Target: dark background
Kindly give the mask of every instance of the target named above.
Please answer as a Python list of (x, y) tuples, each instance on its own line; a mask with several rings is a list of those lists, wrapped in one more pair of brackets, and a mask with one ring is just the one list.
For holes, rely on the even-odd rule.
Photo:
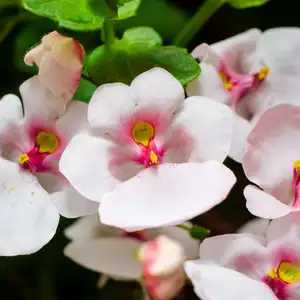
[[(63, 229), (74, 221), (61, 218), (60, 226), (54, 239), (40, 251), (34, 255), (8, 258), (0, 258), (0, 300), (57, 300), (76, 299), (85, 300), (108, 299), (141, 299), (141, 295), (137, 284), (109, 281), (106, 287), (101, 290), (96, 289), (97, 274), (82, 268), (63, 256), (62, 251), (68, 241), (63, 234)], [(299, 14), (296, 4), (297, 0), (272, 0), (263, 7), (241, 10), (236, 10), (225, 4), (209, 21), (191, 43), (188, 48), (191, 50), (202, 42), (212, 43), (254, 27), (264, 30), (273, 27), (286, 26), (300, 26)], [(55, 23), (46, 19), (34, 18), (29, 21), (19, 23), (0, 44), (0, 96), (9, 93), (18, 93), (18, 87), (22, 81), (34, 74), (35, 70), (24, 65), (23, 57), (27, 50), (39, 41), (44, 34), (57, 28)], [(137, 17), (130, 20), (123, 21), (117, 26), (118, 35), (127, 27), (135, 25), (153, 25), (164, 38), (166, 44), (170, 43), (176, 34), (184, 24), (188, 17), (192, 15), (203, 1), (197, 0), (175, 0), (171, 1), (159, 0), (144, 0)], [(227, 158), (225, 164), (235, 172), (238, 181), (227, 200), (209, 212), (196, 219), (197, 223), (211, 229), (213, 234), (218, 234), (234, 232), (238, 227), (251, 218), (250, 214), (246, 211), (242, 190), (247, 183), (240, 165)], [(59, 29), (62, 33), (74, 36), (83, 44), (88, 51), (100, 44), (100, 33), (76, 33)], [(4, 13), (0, 11), (0, 29), (7, 21), (7, 15), (16, 13), (16, 9), (12, 8)], [(183, 299), (197, 299), (191, 292), (191, 288), (187, 287), (181, 297)], [(173, 7), (169, 8), (165, 2), (171, 3)]]

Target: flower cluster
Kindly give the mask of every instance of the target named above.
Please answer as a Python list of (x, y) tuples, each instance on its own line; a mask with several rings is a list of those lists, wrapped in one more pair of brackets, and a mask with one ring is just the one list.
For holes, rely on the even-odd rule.
[[(276, 28), (263, 32), (253, 29), (213, 45), (201, 44), (191, 53), (200, 60), (201, 76), (186, 87), (187, 97), (181, 83), (163, 68), (153, 68), (137, 76), (130, 85), (111, 83), (98, 86), (88, 104), (72, 99), (80, 83), (85, 51), (79, 42), (55, 32), (46, 35), (38, 46), (29, 51), (24, 60), (26, 64), (39, 66), (38, 74), (24, 82), (20, 87), (21, 100), (15, 95), (5, 95), (0, 103), (0, 256), (11, 256), (36, 252), (51, 240), (57, 229), (60, 215), (70, 218), (82, 217), (66, 230), (66, 235), (71, 241), (64, 250), (66, 256), (85, 267), (103, 274), (99, 282), (108, 277), (120, 280), (142, 280), (144, 288), (154, 299), (169, 300), (182, 290), (185, 280), (185, 272), (194, 285), (196, 294), (204, 300), (259, 299), (291, 300), (300, 298), (300, 219), (300, 108), (297, 102), (299, 73), (298, 60), (300, 33), (299, 28)], [(204, 239), (200, 245), (200, 257), (197, 261), (199, 244), (192, 234), (193, 225), (187, 222), (224, 201), (236, 182), (235, 174), (223, 164), (227, 155), (241, 163), (246, 175), (255, 185), (245, 186), (246, 207), (254, 216), (262, 217), (236, 234), (228, 234)]]

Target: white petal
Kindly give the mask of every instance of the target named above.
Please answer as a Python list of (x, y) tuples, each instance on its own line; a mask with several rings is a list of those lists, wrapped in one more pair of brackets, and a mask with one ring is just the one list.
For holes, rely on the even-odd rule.
[(223, 83), (217, 70), (214, 66), (203, 62), (204, 63), (200, 63), (201, 71), (201, 75), (187, 86), (187, 96), (204, 96), (225, 104), (230, 104), (231, 94), (225, 90)]
[(235, 261), (241, 254), (245, 254), (253, 252), (264, 252), (265, 249), (263, 245), (264, 241), (264, 237), (258, 237), (251, 234), (226, 234), (223, 235), (207, 238), (201, 243), (200, 248), (200, 257), (207, 260), (213, 261), (218, 264), (225, 265), (229, 265)]
[(100, 216), (100, 220), (105, 224), (122, 228), (129, 231), (134, 231), (139, 229), (160, 227), (162, 226), (179, 224), (200, 214), (205, 212), (224, 200), (234, 184), (236, 179), (233, 173), (223, 165), (215, 161), (210, 161), (202, 164), (198, 163), (174, 164), (162, 164), (154, 168), (147, 168), (131, 179), (117, 186), (114, 191), (105, 195), (99, 209)]
[(203, 299), (208, 300), (237, 300), (241, 299), (246, 300), (278, 300), (278, 299), (267, 285), (261, 282), (252, 279), (244, 275), (233, 270), (218, 266), (208, 262), (199, 260), (200, 261), (189, 261), (185, 263), (185, 269), (188, 276), (192, 281), (196, 294)]
[(139, 106), (145, 108), (150, 107), (159, 108), (159, 110), (169, 114), (171, 114), (180, 107), (185, 97), (183, 88), (179, 81), (176, 79), (169, 73), (165, 70), (160, 68), (154, 68), (150, 70), (141, 74), (135, 78), (131, 84), (132, 88), (139, 99)]
[(66, 112), (57, 120), (56, 125), (59, 132), (61, 132), (69, 139), (75, 135), (75, 134), (81, 130), (82, 130), (88, 126), (87, 115), (88, 105), (85, 103), (78, 101), (72, 101), (68, 104)]
[(247, 139), (253, 127), (253, 126), (250, 122), (243, 118), (238, 115), (235, 114), (235, 119), (233, 132), (230, 150), (229, 152), (229, 156), (234, 160), (240, 163), (244, 162), (243, 161), (244, 156), (246, 152), (248, 145)]
[(121, 230), (114, 227), (112, 227), (102, 224), (100, 221), (98, 213), (97, 214), (83, 217), (77, 220), (70, 226), (65, 230), (65, 234), (69, 239), (74, 240), (80, 240), (84, 239), (89, 240), (95, 239), (101, 237), (117, 237), (121, 232)]
[(0, 117), (4, 117), (5, 119), (10, 120), (15, 122), (20, 120), (23, 116), (22, 104), (19, 98), (15, 95), (11, 94), (7, 94), (0, 99)]
[(54, 235), (59, 221), (59, 216), (48, 194), (39, 184), (34, 176), (29, 173), (22, 171), (17, 164), (1, 159), (0, 164), (1, 173), (0, 174), (0, 241), (0, 256), (9, 256), (34, 253), (48, 243)]
[(85, 240), (81, 242), (72, 242), (64, 250), (65, 255), (84, 267), (97, 272), (100, 272), (113, 277), (115, 276), (130, 280), (138, 280), (141, 275), (141, 268), (137, 261), (134, 258), (135, 253), (137, 252), (141, 244), (133, 239), (127, 238), (101, 238), (101, 239), (90, 241)]
[(76, 135), (72, 140), (71, 140), (62, 155), (59, 165), (59, 169), (74, 187), (80, 193), (85, 197), (93, 201), (99, 202), (104, 194), (112, 190), (118, 182), (111, 174), (109, 167), (108, 153), (111, 143), (105, 140), (92, 135), (87, 132)]
[(234, 117), (230, 108), (225, 105), (204, 97), (190, 97), (185, 100), (181, 111), (175, 116), (174, 126), (182, 126), (187, 134), (192, 138), (193, 147), (193, 151), (191, 155), (190, 161), (195, 161), (202, 162), (210, 160), (216, 160), (223, 162), (227, 156), (230, 147), (234, 121)]
[(247, 209), (254, 215), (260, 217), (268, 219), (272, 219), (284, 216), (288, 214), (292, 211), (292, 208), (276, 199), (276, 198), (270, 195), (254, 186), (249, 185), (244, 188), (244, 195), (247, 201), (246, 204)]
[(266, 232), (270, 222), (268, 219), (256, 218), (250, 221), (249, 221), (239, 228), (238, 233), (249, 233), (260, 236), (264, 237), (266, 234)]
[(63, 190), (55, 192), (51, 194), (52, 199), (59, 213), (63, 216), (67, 218), (75, 218), (79, 217), (93, 214), (97, 213), (99, 204), (88, 199), (79, 194), (72, 186), (66, 185)]
[(27, 117), (34, 115), (42, 119), (54, 119), (62, 115), (66, 108), (66, 103), (62, 97), (56, 97), (47, 89), (40, 83), (37, 76), (34, 76), (24, 82), (20, 87), (20, 92), (23, 100), (25, 115)]
[(112, 84), (105, 84), (101, 86), (97, 89), (93, 95), (89, 104), (88, 111), (88, 120), (92, 127), (96, 127), (102, 129), (106, 132), (107, 131), (117, 130), (120, 126), (122, 119), (131, 116), (135, 112), (138, 100), (130, 87), (122, 83), (114, 83)]

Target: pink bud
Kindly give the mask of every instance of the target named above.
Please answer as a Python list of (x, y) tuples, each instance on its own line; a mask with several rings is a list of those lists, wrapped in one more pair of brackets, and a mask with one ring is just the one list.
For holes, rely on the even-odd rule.
[(183, 287), (185, 282), (185, 275), (183, 265), (185, 259), (183, 250), (180, 244), (169, 238), (164, 236), (161, 236), (154, 240), (146, 243), (140, 248), (137, 258), (142, 265), (144, 284), (147, 290), (155, 299), (164, 300), (171, 299), (179, 293)]
[(61, 97), (67, 102), (71, 100), (78, 87), (81, 76), (81, 73), (83, 65), (83, 57), (85, 53), (83, 46), (78, 42), (72, 38), (66, 37), (61, 35), (57, 32), (53, 31), (42, 38), (41, 43), (26, 54), (24, 60), (27, 65), (31, 65), (35, 64), (39, 67), (38, 80), (56, 96)]

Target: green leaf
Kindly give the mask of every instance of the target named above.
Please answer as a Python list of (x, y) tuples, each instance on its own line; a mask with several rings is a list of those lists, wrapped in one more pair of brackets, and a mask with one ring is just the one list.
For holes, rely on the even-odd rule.
[(248, 8), (261, 6), (265, 4), (271, 0), (229, 0), (228, 3), (233, 7), (237, 9), (243, 9)]
[(210, 234), (210, 230), (205, 228), (204, 227), (193, 224), (189, 231), (190, 236), (195, 239), (201, 240), (205, 238)]
[(184, 85), (188, 83), (199, 76), (200, 72), (200, 68), (197, 62), (186, 50), (172, 46), (161, 46), (162, 41), (159, 35), (153, 29), (146, 27), (140, 27), (126, 30), (121, 40), (116, 40), (111, 46), (104, 45), (97, 48), (89, 55), (87, 66), (87, 70), (93, 81), (100, 85), (101, 84), (112, 82), (122, 82), (128, 84), (139, 74), (154, 67), (161, 67), (166, 69)]
[(93, 94), (97, 87), (96, 85), (84, 78), (81, 78), (79, 86), (74, 96), (73, 97), (74, 100), (83, 101), (81, 102), (89, 103), (90, 100)]
[(101, 29), (105, 19), (115, 16), (116, 19), (125, 19), (134, 15), (140, 4), (140, 0), (134, 0), (125, 3), (118, 8), (116, 16), (107, 4), (106, 0), (89, 0), (91, 7), (88, 4), (87, 0), (23, 0), (24, 8), (34, 13), (51, 19), (59, 23), (59, 26), (74, 30), (83, 31), (89, 31)]

